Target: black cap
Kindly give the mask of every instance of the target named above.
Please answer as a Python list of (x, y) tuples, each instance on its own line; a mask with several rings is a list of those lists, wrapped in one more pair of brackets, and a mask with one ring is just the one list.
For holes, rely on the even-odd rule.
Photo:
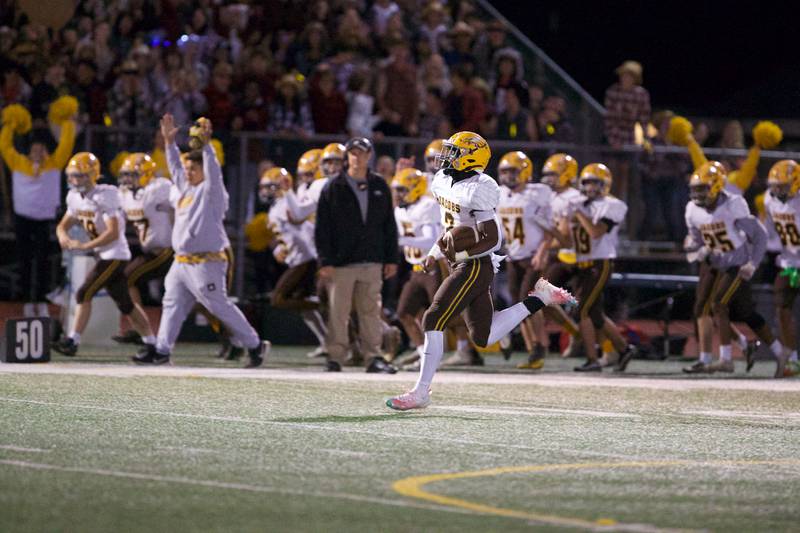
[(362, 150), (366, 152), (372, 152), (373, 148), (372, 144), (370, 140), (364, 137), (355, 137), (348, 140), (345, 146), (347, 152), (354, 149), (358, 149)]

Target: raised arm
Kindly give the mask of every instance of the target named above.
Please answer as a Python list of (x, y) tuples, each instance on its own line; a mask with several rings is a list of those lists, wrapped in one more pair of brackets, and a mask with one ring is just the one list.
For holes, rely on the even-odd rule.
[(72, 120), (66, 120), (61, 125), (61, 133), (58, 145), (55, 151), (51, 156), (48, 162), (50, 167), (61, 170), (65, 167), (73, 151), (75, 142), (75, 122)]
[(756, 174), (757, 168), (760, 158), (760, 148), (754, 145), (748, 152), (747, 158), (745, 160), (740, 169), (730, 172), (728, 178), (729, 183), (735, 185), (744, 194), (750, 186)]
[(173, 182), (181, 191), (185, 187), (186, 177), (180, 157), (180, 152), (175, 141), (175, 137), (178, 131), (174, 124), (174, 119), (172, 115), (168, 113), (162, 117), (160, 127), (164, 139), (167, 164)]
[(12, 124), (5, 124), (0, 131), (0, 152), (7, 166), (13, 171), (18, 170), (30, 175), (33, 171), (31, 162), (27, 157), (17, 152), (13, 144), (14, 130)]

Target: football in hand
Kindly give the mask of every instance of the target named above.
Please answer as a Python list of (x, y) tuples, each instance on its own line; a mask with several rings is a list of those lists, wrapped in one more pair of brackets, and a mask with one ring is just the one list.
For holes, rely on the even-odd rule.
[(468, 249), (478, 242), (480, 236), (476, 228), (469, 226), (456, 226), (444, 233), (440, 240), (440, 249), (450, 261), (454, 261), (456, 253)]

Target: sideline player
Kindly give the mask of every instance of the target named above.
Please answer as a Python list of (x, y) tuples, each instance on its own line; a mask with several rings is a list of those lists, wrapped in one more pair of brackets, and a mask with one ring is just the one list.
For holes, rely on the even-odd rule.
[(768, 190), (765, 196), (765, 207), (767, 215), (767, 223), (773, 225), (776, 233), (780, 239), (781, 252), (777, 259), (778, 266), (782, 269), (774, 280), (774, 296), (780, 334), (783, 344), (790, 350), (789, 361), (784, 373), (786, 377), (800, 373), (800, 365), (798, 361), (796, 327), (792, 312), (794, 304), (800, 290), (800, 216), (800, 165), (794, 160), (781, 160), (773, 165), (768, 175)]
[[(743, 197), (723, 191), (728, 172), (718, 161), (708, 161), (695, 170), (690, 179), (690, 200), (687, 204), (685, 216), (689, 235), (687, 251), (696, 252), (700, 265), (699, 279), (695, 297), (695, 308), (700, 346), (700, 361), (682, 370), (687, 373), (734, 372), (731, 347), (732, 333), (730, 326), (730, 311), (741, 318), (772, 351), (777, 360), (776, 378), (783, 377), (788, 354), (782, 343), (774, 338), (770, 329), (763, 317), (755, 311), (749, 282), (766, 252), (767, 232), (759, 221), (751, 214)], [(720, 341), (718, 362), (712, 363), (713, 319), (716, 319)], [(748, 367), (752, 367), (753, 361), (748, 359)]]
[(495, 214), (501, 191), (494, 179), (484, 173), (491, 155), (489, 145), (479, 134), (463, 131), (452, 135), (443, 145), (440, 155), (440, 169), (432, 181), (432, 194), (441, 207), (442, 220), (445, 227), (468, 226), (476, 231), (479, 240), (466, 250), (455, 253), (442, 239), (430, 249), (424, 263), (425, 270), (434, 270), (439, 259), (446, 256), (453, 264), (452, 272), (441, 284), (423, 318), (424, 341), (422, 363), (417, 383), (410, 391), (386, 400), (386, 405), (392, 409), (405, 410), (426, 407), (430, 402), (430, 386), (444, 351), (444, 328), (451, 318), (463, 312), (472, 340), (476, 345), (484, 347), (499, 340), (526, 318), (546, 306), (573, 303), (574, 299), (568, 292), (540, 279), (531, 293), (522, 301), (502, 311), (494, 312), (490, 291), (495, 271), (502, 258), (493, 253), (501, 248), (502, 239)]
[[(501, 193), (497, 211), (503, 228), (508, 258), (506, 264), (510, 294), (514, 301), (524, 299), (533, 288), (536, 281), (541, 276), (548, 244), (552, 237), (552, 220), (551, 207), (553, 192), (547, 185), (536, 183), (529, 183), (533, 166), (527, 155), (520, 151), (505, 153), (498, 166)], [(537, 313), (524, 320), (520, 325), (529, 359), (517, 368), (538, 369), (543, 367), (546, 350), (545, 346), (546, 338), (544, 314)]]
[[(122, 207), (126, 218), (134, 226), (142, 252), (125, 266), (129, 294), (135, 306), (144, 312), (138, 284), (165, 277), (171, 265), (173, 257), (171, 241), (174, 212), (169, 200), (171, 183), (168, 179), (155, 176), (156, 165), (150, 156), (144, 153), (129, 154), (123, 162), (119, 176), (119, 188)], [(119, 342), (139, 342), (139, 336), (134, 330), (129, 331), (113, 339)]]
[(571, 236), (576, 254), (577, 266), (577, 296), (580, 300), (579, 311), (579, 325), (588, 361), (573, 370), (581, 372), (603, 370), (598, 358), (597, 342), (599, 333), (603, 331), (620, 355), (617, 370), (624, 371), (630, 361), (636, 354), (636, 347), (627, 344), (615, 325), (604, 313), (603, 293), (612, 273), (613, 261), (617, 254), (618, 234), (628, 209), (625, 203), (610, 194), (612, 175), (607, 166), (599, 162), (584, 166), (579, 178), (581, 196), (571, 202), (568, 207), (571, 212)]
[(224, 185), (221, 168), (211, 144), (211, 122), (204, 118), (198, 120), (190, 133), (201, 141), (203, 148), (187, 153), (185, 168), (175, 140), (178, 129), (171, 114), (165, 114), (161, 121), (161, 129), (165, 140), (169, 169), (179, 196), (175, 205), (175, 222), (172, 235), (172, 246), (175, 252), (175, 259), (165, 280), (166, 293), (163, 302), (163, 310), (156, 347), (149, 345), (132, 358), (138, 364), (167, 364), (185, 318), (197, 301), (221, 321), (232, 334), (232, 342), (247, 348), (249, 357), (247, 369), (260, 366), (270, 346), (268, 342), (262, 344), (257, 334), (241, 312), (228, 298), (226, 273), (228, 258), (225, 249), (228, 242), (223, 222), (228, 201), (228, 194)]
[[(569, 234), (568, 208), (571, 202), (581, 196), (576, 187), (578, 171), (578, 162), (567, 153), (555, 153), (546, 159), (541, 172), (541, 182), (551, 188), (554, 193), (551, 205), (552, 219), (552, 227), (556, 229), (546, 261), (544, 269), (544, 277), (554, 285), (564, 287), (577, 275), (577, 269), (574, 263), (575, 252), (569, 241), (564, 236)], [(548, 306), (542, 311), (546, 318), (559, 324), (570, 336), (570, 342), (562, 357), (570, 356), (581, 344), (575, 340), (580, 338), (578, 325), (559, 306)], [(571, 263), (564, 262), (567, 258), (571, 259)]]
[(270, 211), (269, 222), (271, 230), (275, 235), (273, 254), (278, 262), (286, 264), (288, 268), (278, 279), (272, 293), (271, 304), (274, 308), (295, 311), (299, 313), (308, 327), (317, 338), (319, 345), (315, 352), (320, 350), (324, 353), (327, 326), (319, 311), (319, 301), (310, 298), (316, 291), (317, 254), (314, 244), (314, 228), (312, 223), (306, 220), (299, 224), (293, 223), (289, 214), (285, 195), (292, 187), (292, 176), (285, 168), (273, 167), (265, 172), (260, 181), (260, 188), (266, 188), (267, 197), (275, 201)]
[[(134, 306), (129, 294), (125, 274), (125, 268), (131, 256), (125, 234), (125, 224), (117, 188), (113, 185), (97, 184), (100, 173), (100, 162), (91, 152), (80, 152), (71, 157), (65, 169), (70, 190), (67, 195), (67, 210), (55, 231), (59, 242), (63, 250), (93, 251), (98, 260), (76, 293), (77, 306), (74, 324), (68, 335), (53, 343), (52, 348), (63, 355), (74, 356), (77, 352), (81, 336), (87, 325), (91, 315), (92, 299), (101, 288), (105, 288), (123, 315), (127, 317), (147, 346), (152, 348), (155, 343), (155, 337), (147, 318), (141, 309)], [(83, 243), (70, 238), (67, 231), (76, 224), (81, 224), (89, 236), (89, 241)]]

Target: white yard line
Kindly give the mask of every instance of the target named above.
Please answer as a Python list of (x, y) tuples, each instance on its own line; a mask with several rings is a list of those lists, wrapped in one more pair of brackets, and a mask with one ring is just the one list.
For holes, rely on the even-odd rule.
[(35, 448), (23, 447), (11, 445), (0, 445), (0, 450), (5, 450), (21, 452), (36, 453), (50, 453), (51, 450)]
[(595, 418), (599, 417), (612, 418), (640, 418), (640, 416), (633, 414), (616, 412), (550, 408), (544, 408), (534, 407), (529, 409), (521, 408), (503, 408), (471, 406), (452, 406), (448, 405), (444, 406), (434, 405), (428, 409), (483, 414), (498, 414), (541, 417), (548, 417), (556, 415), (582, 416)]
[[(227, 368), (170, 366), (148, 367), (129, 365), (50, 362), (46, 364), (14, 364), (0, 363), (0, 374), (46, 374), (83, 375), (109, 377), (178, 377), (296, 381), (309, 381), (333, 383), (371, 382), (376, 383), (412, 383), (416, 376), (408, 373), (399, 373), (394, 375), (370, 374), (357, 370), (338, 373), (328, 373), (309, 370), (275, 369), (268, 368), (251, 370)], [(436, 378), (438, 384), (473, 384), (528, 385), (562, 387), (601, 387), (640, 388), (677, 391), (714, 389), (777, 392), (800, 392), (800, 379), (724, 379), (704, 378), (692, 379), (667, 377), (661, 378), (648, 378), (604, 375), (592, 376), (575, 376), (563, 374), (499, 374), (452, 372), (439, 372)]]
[(735, 419), (739, 418), (752, 419), (774, 420), (781, 421), (800, 421), (800, 413), (786, 413), (770, 414), (750, 412), (718, 410), (684, 410), (680, 412), (685, 415), (714, 417), (730, 419)]
[(413, 508), (452, 512), (462, 514), (480, 514), (469, 510), (443, 506), (414, 503), (403, 499), (395, 499), (381, 498), (344, 493), (307, 491), (248, 484), (196, 479), (103, 469), (65, 466), (24, 461), (0, 459), (0, 465), (4, 465), (46, 471), (55, 471), (149, 481), (208, 487), (216, 489), (226, 489), (253, 492), (340, 499), (366, 503), (373, 503), (398, 507)]

